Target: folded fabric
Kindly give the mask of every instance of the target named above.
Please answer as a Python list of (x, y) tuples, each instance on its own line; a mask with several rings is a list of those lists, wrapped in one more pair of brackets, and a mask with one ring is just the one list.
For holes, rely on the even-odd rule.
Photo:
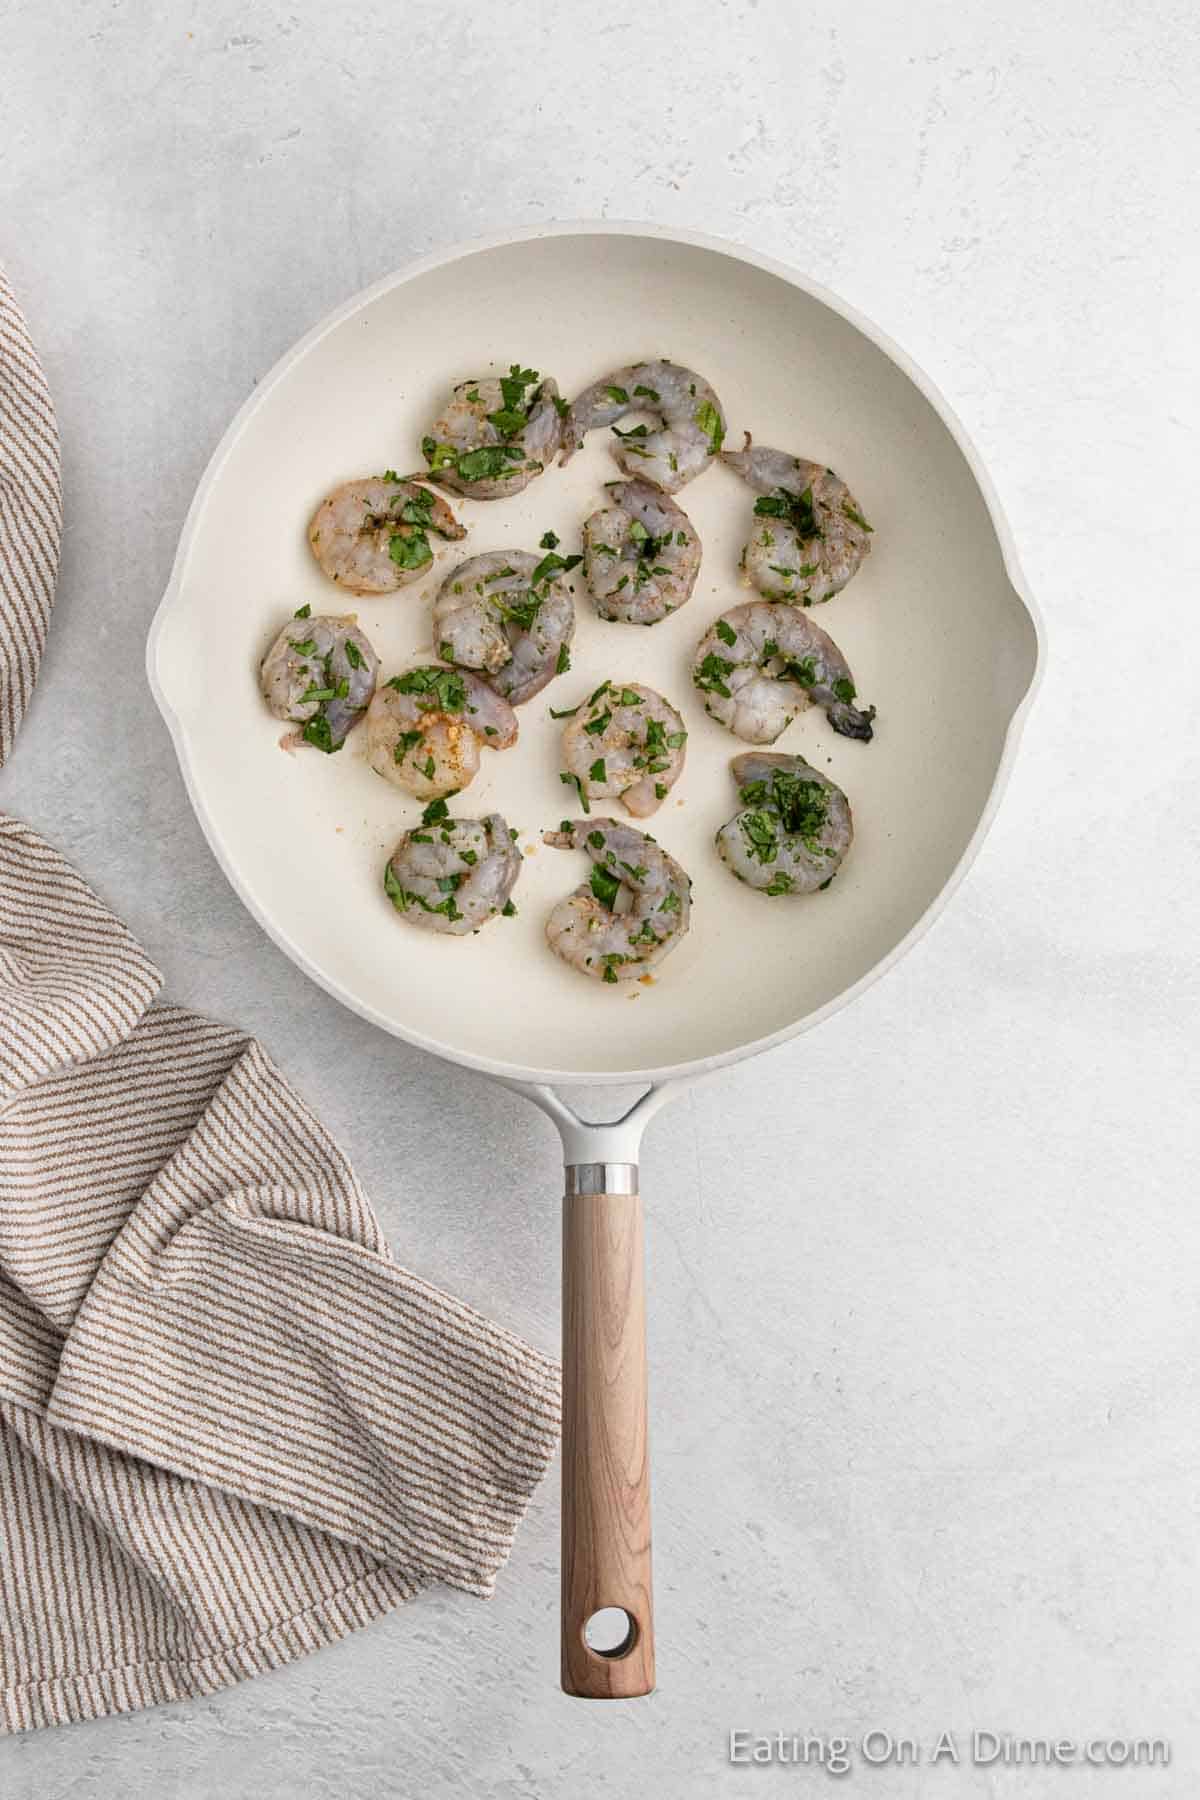
[[(252, 1037), (156, 999), (161, 978), (141, 948), (59, 854), (27, 826), (0, 814), (0, 1729), (21, 1730), (202, 1694), (320, 1647), (436, 1581), (486, 1596), (557, 1440), (558, 1367), (516, 1337), (397, 1266), (347, 1160)], [(35, 680), (58, 564), (58, 462), (52, 408), (20, 315), (0, 276), (0, 762), (8, 753)]]

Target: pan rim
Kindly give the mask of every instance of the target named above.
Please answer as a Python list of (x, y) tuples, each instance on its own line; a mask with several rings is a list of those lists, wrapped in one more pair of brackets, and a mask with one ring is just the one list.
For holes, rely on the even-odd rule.
[[(349, 297), (316, 323), (280, 357), (238, 409), (210, 457), (186, 514), (166, 587), (151, 622), (146, 649), (146, 671), (151, 692), (169, 732), (188, 798), (215, 859), (237, 896), (269, 938), (325, 992), (387, 1034), (451, 1062), (512, 1083), (579, 1088), (661, 1083), (693, 1079), (776, 1047), (820, 1025), (853, 1002), (894, 967), (932, 927), (970, 869), (993, 822), (1009, 779), (1024, 726), (1045, 671), (1045, 624), (1019, 564), (1012, 532), (982, 459), (953, 408), (913, 358), (872, 321), (827, 288), (779, 260), (729, 239), (644, 221), (581, 219), (515, 228), (460, 241), (410, 262)], [(409, 282), (468, 257), (520, 243), (554, 238), (612, 236), (655, 239), (700, 249), (758, 269), (788, 283), (845, 320), (894, 363), (930, 405), (962, 455), (988, 514), (1010, 588), (1025, 610), (1034, 636), (1034, 660), (1029, 682), (1010, 719), (990, 791), (968, 843), (936, 897), (897, 943), (856, 981), (823, 1005), (769, 1034), (706, 1056), (644, 1069), (586, 1071), (539, 1068), (482, 1056), (396, 1023), (320, 969), (255, 899), (243, 882), (200, 793), (183, 725), (168, 695), (159, 650), (167, 622), (180, 600), (185, 570), (209, 494), (251, 415), (270, 392), (323, 338), (364, 307)]]

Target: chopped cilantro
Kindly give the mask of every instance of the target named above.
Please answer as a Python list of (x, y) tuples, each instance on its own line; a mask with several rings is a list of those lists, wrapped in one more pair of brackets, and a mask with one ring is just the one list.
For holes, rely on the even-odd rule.
[(414, 528), (407, 532), (393, 533), (389, 540), (389, 557), (400, 569), (413, 570), (422, 567), (432, 560), (432, 552), (424, 532)]
[(311, 615), (311, 605), (306, 603), (294, 613), (293, 617), (299, 619), (308, 619)]
[(705, 401), (697, 408), (694, 416), (696, 424), (705, 432), (709, 439), (711, 455), (717, 455), (723, 441), (725, 427), (718, 410), (711, 402)]
[(561, 541), (553, 530), (548, 530), (540, 540), (540, 547), (549, 550), (555, 550)]
[(304, 725), (301, 736), (303, 740), (327, 754), (336, 753), (342, 746), (342, 740), (334, 741), (327, 718), (323, 714), (319, 714)]
[(716, 623), (715, 628), (716, 634), (720, 640), (728, 646), (735, 645), (737, 634), (724, 618), (719, 618)]
[(693, 679), (696, 686), (703, 690), (716, 693), (725, 698), (732, 698), (731, 692), (724, 679), (737, 666), (711, 652), (705, 656), (698, 669), (694, 671)]
[(611, 912), (620, 889), (620, 881), (599, 864), (593, 864), (590, 876), (591, 892)]

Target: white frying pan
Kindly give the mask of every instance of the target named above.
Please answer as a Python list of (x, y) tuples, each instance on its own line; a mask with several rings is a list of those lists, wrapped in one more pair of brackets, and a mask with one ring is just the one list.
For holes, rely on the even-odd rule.
[[(976, 852), (997, 805), (1038, 671), (1039, 631), (995, 497), (958, 423), (920, 371), (873, 327), (787, 268), (735, 246), (650, 226), (597, 223), (525, 231), (444, 251), (378, 283), (310, 332), (257, 387), (218, 447), (193, 502), (149, 645), (149, 672), (200, 821), (227, 876), (266, 931), (322, 987), (390, 1033), (500, 1079), (533, 1099), (560, 1127), (565, 1155), (562, 1685), (569, 1694), (618, 1698), (649, 1692), (654, 1680), (638, 1149), (646, 1118), (686, 1081), (785, 1041), (831, 1015), (892, 964), (928, 926)], [(351, 475), (420, 466), (419, 443), (451, 381), (520, 360), (556, 377), (564, 394), (636, 358), (664, 355), (700, 370), (723, 397), (733, 445), (743, 433), (833, 466), (846, 477), (877, 531), (865, 570), (817, 616), (848, 656), (861, 697), (879, 708), (873, 744), (837, 738), (814, 707), (780, 740), (835, 776), (854, 806), (856, 845), (831, 890), (804, 900), (769, 900), (736, 884), (714, 857), (712, 833), (735, 809), (728, 761), (743, 746), (702, 712), (688, 676), (692, 647), (717, 613), (748, 597), (736, 573), (752, 499), (731, 472), (712, 468), (678, 496), (705, 544), (704, 567), (689, 605), (651, 630), (600, 623), (581, 594), (572, 670), (522, 710), (519, 747), (492, 755), (456, 812), (502, 811), (530, 849), (515, 896), (520, 913), (462, 941), (415, 931), (395, 916), (380, 887), (384, 857), (419, 809), (369, 771), (353, 738), (341, 756), (285, 755), (256, 689), (255, 667), (267, 644), (295, 608), (346, 609), (310, 558), (303, 527), (326, 490)], [(648, 985), (606, 986), (575, 974), (545, 949), (541, 929), (550, 905), (584, 878), (583, 857), (539, 846), (539, 832), (572, 811), (548, 706), (569, 707), (606, 677), (646, 680), (683, 709), (690, 731), (687, 769), (650, 828), (695, 878), (692, 932)], [(533, 548), (551, 527), (569, 550), (615, 469), (597, 432), (566, 470), (553, 469), (512, 501), (455, 504), (472, 535), (440, 560), (495, 548)], [(432, 651), (429, 594), (435, 579), (387, 599), (351, 601), (389, 673)], [(648, 1089), (616, 1124), (587, 1124), (555, 1089), (619, 1083)], [(591, 1616), (622, 1608), (622, 1639), (601, 1647)]]

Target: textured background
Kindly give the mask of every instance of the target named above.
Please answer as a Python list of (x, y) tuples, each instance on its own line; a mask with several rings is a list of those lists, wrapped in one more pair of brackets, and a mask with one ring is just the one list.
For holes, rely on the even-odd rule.
[(493, 1604), (436, 1594), (309, 1662), (204, 1702), (0, 1744), (3, 1800), (403, 1795), (492, 1797), (814, 1791), (826, 1776), (726, 1767), (726, 1729), (898, 1730), (928, 1739), (944, 1726), (1066, 1735), (1166, 1733), (1176, 1746), (1169, 1773), (857, 1770), (851, 1785), (882, 1800), (927, 1793), (1192, 1796), (1198, 1783), (1200, 1223), (1196, 1215), (1196, 448), (1200, 23), (1190, 2), (932, 0), (803, 10), (783, 0), (643, 5), (221, 5), (9, 0), (0, 10), (0, 249), (44, 352), (64, 434), (69, 534), (60, 597), (39, 693), (0, 797), (68, 851), (164, 966), (172, 995), (254, 1028), (354, 1154), (402, 1258), (550, 1348), (556, 1343), (558, 1155), (549, 1125), (521, 1101), (380, 1036), (309, 985), (261, 935), (227, 888), (193, 820), (142, 674), (143, 643), (192, 489), (229, 415), (280, 353), (334, 303), (417, 253), (504, 224), (607, 214), (689, 225), (754, 244), (830, 285), (897, 337), (950, 397), (991, 469), (1051, 634), (1051, 665), (999, 823), (949, 915), (897, 972), (829, 1026), (661, 1114), (646, 1142), (661, 1690), (652, 1701), (589, 1709), (556, 1693), (556, 1507), (541, 1494)]

